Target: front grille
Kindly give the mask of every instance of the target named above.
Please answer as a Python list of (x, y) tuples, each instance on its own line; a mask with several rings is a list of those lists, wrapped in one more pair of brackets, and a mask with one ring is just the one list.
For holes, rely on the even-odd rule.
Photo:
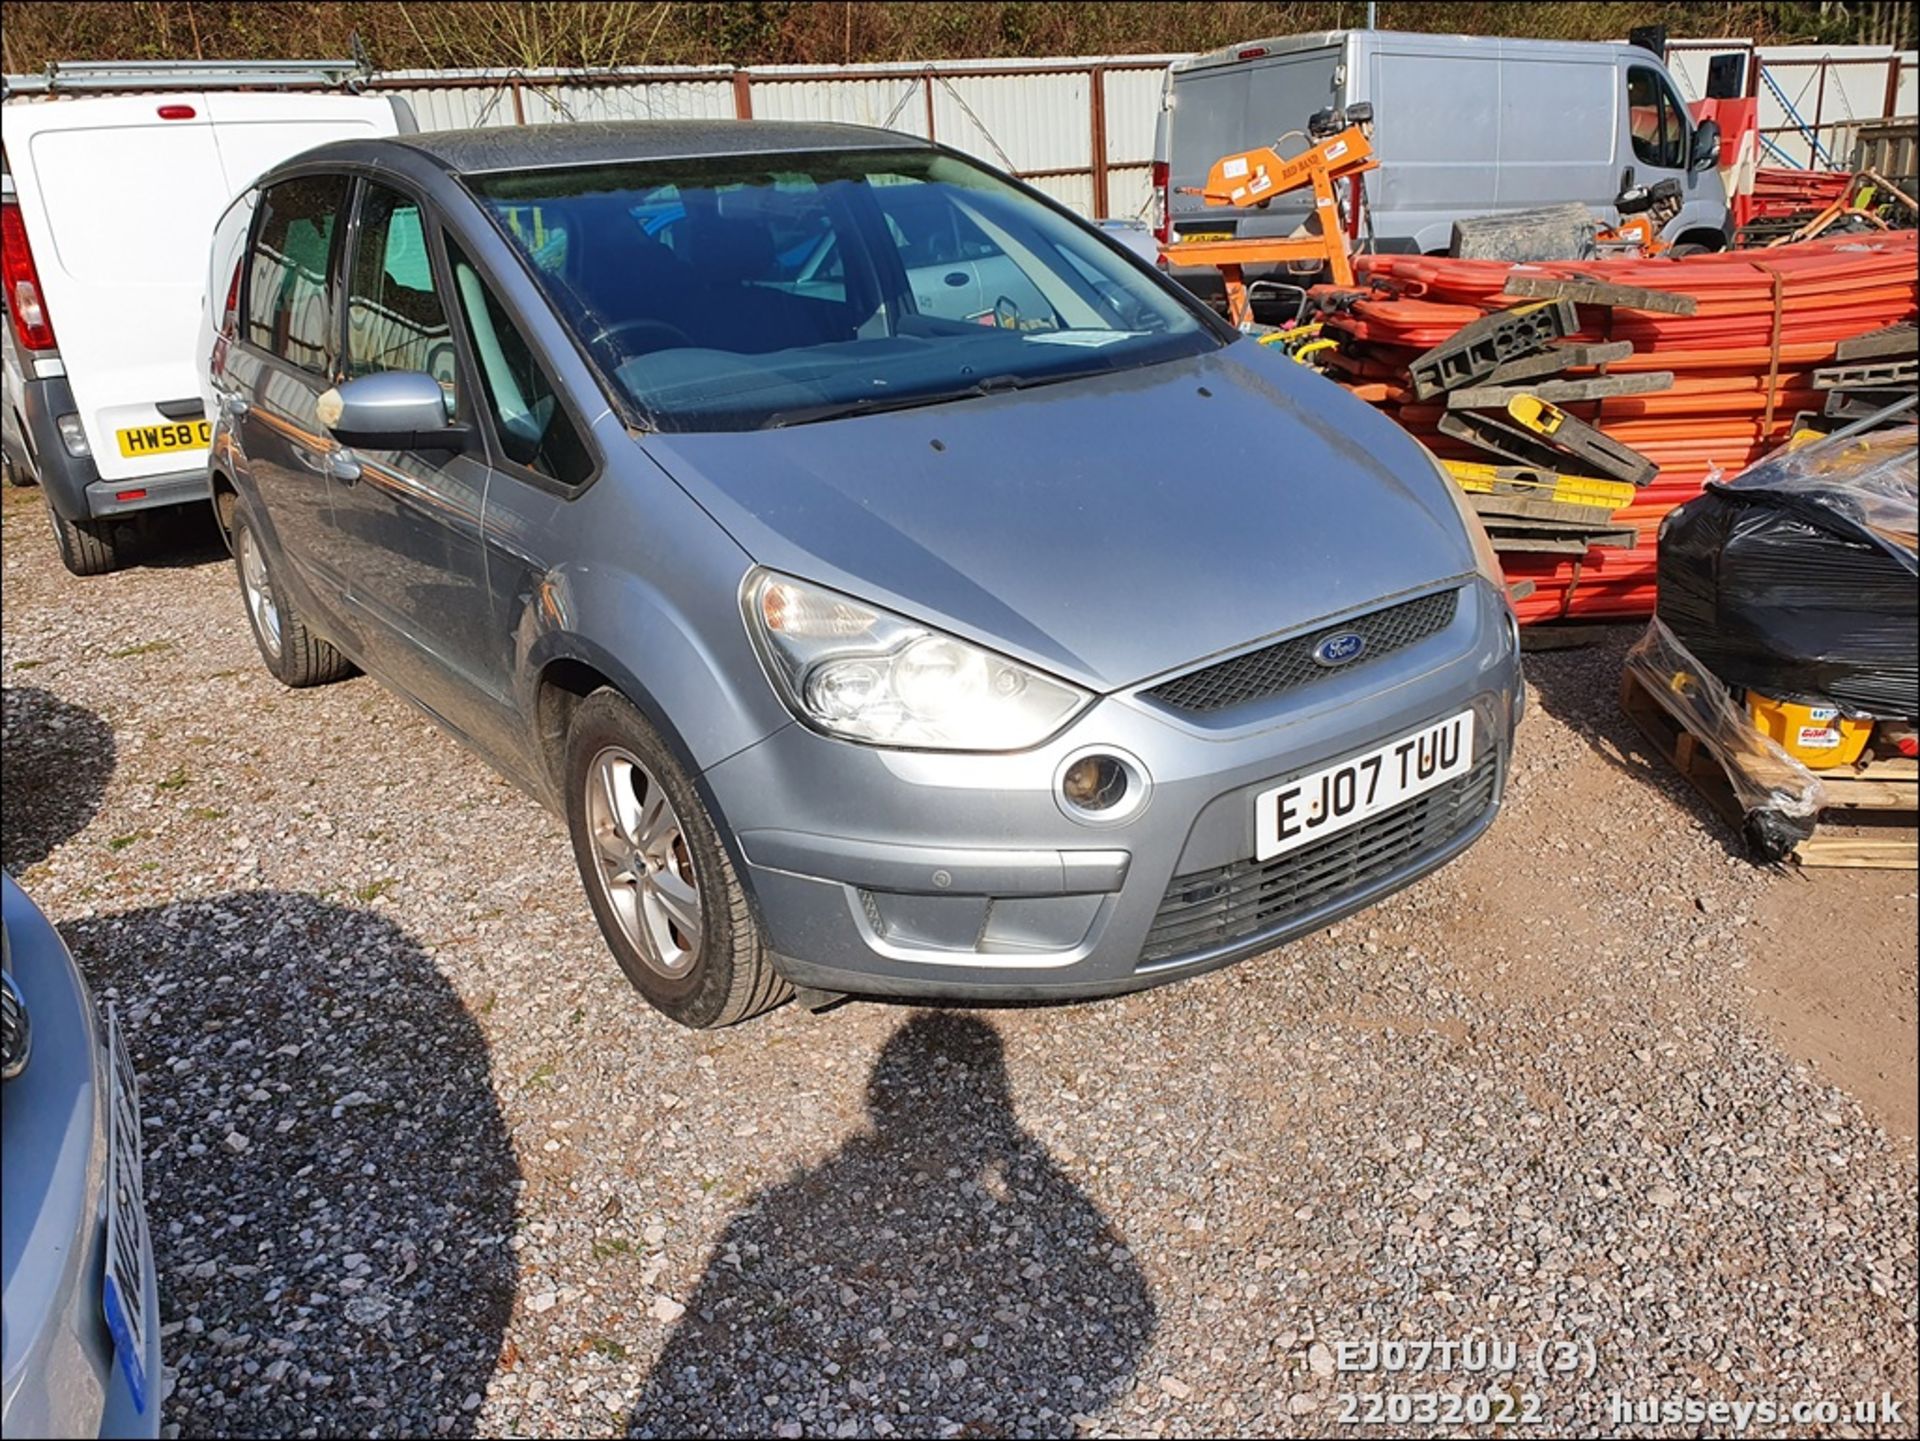
[(1325, 667), (1313, 659), (1313, 648), (1330, 636), (1353, 632), (1363, 637), (1367, 645), (1355, 664), (1363, 664), (1401, 649), (1444, 629), (1454, 619), (1459, 591), (1447, 590), (1395, 605), (1228, 659), (1170, 680), (1143, 693), (1166, 707), (1203, 714), (1276, 695), (1350, 667)]
[(1174, 878), (1146, 938), (1141, 958), (1143, 964), (1194, 954), (1281, 927), (1288, 921), (1355, 892), (1445, 845), (1472, 824), (1491, 804), (1497, 779), (1497, 753), (1489, 748), (1467, 774), (1319, 842), (1263, 862), (1248, 860)]

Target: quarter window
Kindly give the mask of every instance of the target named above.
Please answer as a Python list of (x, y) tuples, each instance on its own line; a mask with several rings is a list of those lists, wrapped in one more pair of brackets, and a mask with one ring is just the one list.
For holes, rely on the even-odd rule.
[(263, 194), (249, 265), (246, 336), (254, 344), (309, 372), (326, 375), (333, 355), (329, 332), (332, 312), (329, 278), (335, 223), (345, 204), (348, 181), (341, 175), (299, 177), (268, 187)]
[(569, 487), (584, 484), (594, 470), (593, 458), (534, 351), (469, 260), (450, 238), (447, 243), (454, 282), (502, 449), (511, 461)]
[(419, 207), (415, 201), (383, 186), (368, 184), (360, 206), (360, 223), (348, 290), (347, 373), (355, 377), (389, 371), (423, 372), (432, 375), (447, 393), (449, 414), (454, 413), (457, 367), (446, 310), (436, 290)]
[(1642, 162), (1663, 169), (1684, 169), (1687, 161), (1689, 128), (1671, 89), (1657, 72), (1643, 67), (1631, 67), (1628, 73), (1628, 98), (1630, 129), (1635, 156)]

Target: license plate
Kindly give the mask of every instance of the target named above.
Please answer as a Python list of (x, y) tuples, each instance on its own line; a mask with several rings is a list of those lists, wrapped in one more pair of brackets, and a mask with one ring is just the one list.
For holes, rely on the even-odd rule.
[(147, 1268), (151, 1254), (144, 1206), (137, 1080), (119, 1028), (116, 1011), (110, 1005), (107, 1016), (110, 1085), (109, 1122), (109, 1196), (102, 1308), (115, 1348), (117, 1362), (128, 1384), (137, 1410), (144, 1415), (151, 1399), (145, 1308), (148, 1281)]
[(1467, 772), (1472, 766), (1474, 714), (1470, 709), (1370, 751), (1260, 793), (1255, 800), (1256, 859), (1264, 861), (1347, 828)]
[(212, 422), (201, 420), (163, 423), (119, 429), (115, 434), (122, 457), (133, 458), (211, 447)]

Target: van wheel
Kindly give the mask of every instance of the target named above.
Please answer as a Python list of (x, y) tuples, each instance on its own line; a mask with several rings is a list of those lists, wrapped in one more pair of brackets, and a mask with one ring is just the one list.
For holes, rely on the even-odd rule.
[(236, 509), (234, 525), (234, 551), (240, 587), (250, 629), (266, 667), (281, 682), (291, 688), (304, 688), (337, 681), (351, 674), (353, 667), (331, 643), (311, 632), (274, 578), (267, 559), (267, 550), (251, 511), (244, 505)]
[(68, 520), (59, 513), (49, 496), (42, 492), (58, 553), (66, 569), (75, 576), (96, 576), (119, 570), (127, 561), (127, 547), (123, 544), (121, 523), (111, 520)]
[(724, 1027), (774, 1008), (792, 996), (792, 989), (773, 967), (732, 864), (696, 789), (657, 732), (631, 703), (611, 689), (601, 689), (582, 701), (569, 727), (566, 755), (567, 815), (575, 857), (602, 935), (634, 987), (658, 1010), (690, 1029)]
[(1691, 242), (1680, 242), (1670, 247), (1668, 253), (1671, 258), (1683, 258), (1714, 253), (1707, 245)]

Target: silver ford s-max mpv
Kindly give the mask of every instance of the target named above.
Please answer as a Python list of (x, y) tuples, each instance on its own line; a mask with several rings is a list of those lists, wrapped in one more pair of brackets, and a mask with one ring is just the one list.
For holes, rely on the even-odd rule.
[(588, 896), (610, 949), (646, 999), (685, 1025), (720, 1026), (809, 991), (1009, 1000), (1119, 993), (1221, 966), (1365, 906), (1462, 852), (1495, 816), (1522, 697), (1514, 619), (1486, 539), (1422, 447), (1343, 390), (1233, 331), (1126, 251), (1037, 192), (941, 147), (875, 129), (748, 122), (597, 124), (432, 134), (326, 145), (264, 175), (238, 265), (214, 280), (215, 491), (251, 625), (269, 669), (295, 687), (365, 668), (567, 818)]

